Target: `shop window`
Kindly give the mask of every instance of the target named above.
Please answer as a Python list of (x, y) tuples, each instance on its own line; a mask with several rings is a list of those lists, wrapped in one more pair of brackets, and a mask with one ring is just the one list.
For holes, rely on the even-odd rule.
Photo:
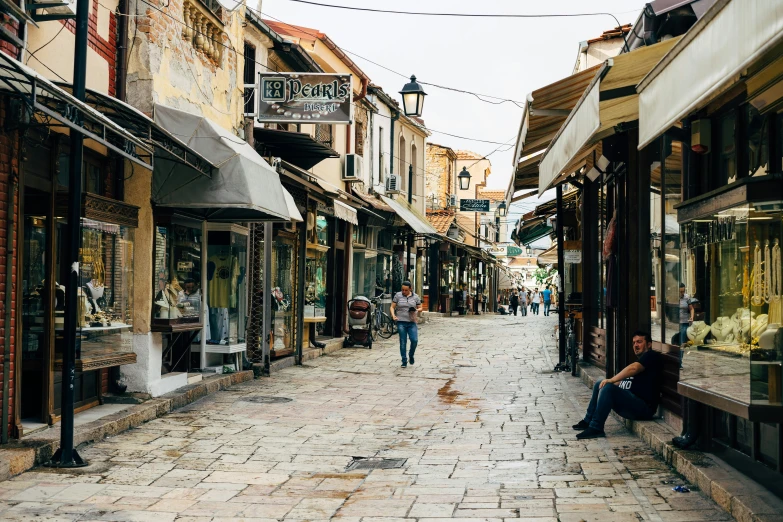
[(272, 251), (272, 292), (273, 328), (271, 341), (272, 345), (271, 349), (273, 357), (278, 357), (294, 354), (294, 347), (293, 337), (295, 316), (294, 312), (295, 294), (294, 286), (295, 276), (295, 235), (281, 228), (281, 225), (275, 225), (275, 233)]
[(722, 116), (718, 119), (717, 138), (718, 142), (716, 152), (718, 164), (718, 184), (713, 188), (718, 188), (727, 184), (735, 182), (737, 178), (736, 127), (736, 112), (732, 110)]
[[(256, 85), (256, 48), (247, 42), (244, 42), (244, 85)], [(256, 111), (255, 100), (255, 87), (244, 87), (244, 111), (245, 115), (255, 115)]]
[[(666, 319), (662, 276), (664, 270), (662, 265), (666, 262), (663, 256), (664, 231), (663, 226), (664, 221), (662, 204), (663, 198), (663, 174), (664, 162), (656, 161), (650, 165), (650, 239), (651, 272), (649, 281), (650, 295), (651, 323), (651, 334), (654, 341), (663, 341), (665, 317)], [(656, 142), (652, 147), (659, 146)]]
[(161, 329), (168, 331), (189, 325), (194, 328), (200, 328), (201, 290), (202, 231), (199, 223), (179, 222), (168, 217), (160, 219), (155, 229), (155, 240), (153, 256), (153, 329)]
[(769, 114), (761, 115), (753, 105), (747, 104), (744, 108), (746, 120), (747, 148), (748, 172), (748, 176), (761, 176), (768, 173), (769, 163), (769, 137), (770, 123), (773, 117)]
[(328, 246), (329, 242), (329, 222), (326, 215), (319, 213), (316, 219), (316, 223), (315, 227), (317, 243), (324, 246)]
[[(85, 155), (83, 162), (82, 188), (83, 192), (100, 195), (111, 195), (106, 193), (106, 167), (104, 161)], [(62, 190), (67, 190), (69, 184), (70, 153), (67, 149), (60, 152), (58, 156), (58, 172), (57, 174), (58, 184)]]
[(369, 297), (377, 295), (376, 291), (381, 284), (377, 277), (377, 260), (378, 254), (374, 251), (368, 250), (364, 252), (364, 282), (363, 295)]
[(403, 190), (407, 190), (407, 180), (406, 157), (406, 141), (402, 134), (399, 138), (398, 156), (398, 171), (397, 173), (400, 178), (400, 183)]
[(385, 179), (384, 172), (385, 136), (384, 128), (379, 126), (378, 136), (379, 144), (378, 151), (379, 149), (378, 160), (378, 178), (379, 182), (383, 183)]
[(411, 165), (413, 172), (413, 187), (410, 187), (414, 194), (418, 194), (422, 191), (417, 190), (418, 182), (419, 177), (417, 155), (418, 157), (417, 147), (414, 142), (411, 146), (411, 154), (410, 158)]
[(770, 467), (775, 468), (780, 459), (780, 424), (758, 423), (759, 437), (759, 460), (764, 464)]
[[(663, 156), (662, 167), (664, 172), (662, 189), (663, 189), (661, 213), (662, 217), (661, 230), (661, 266), (663, 270), (662, 279), (665, 306), (662, 325), (663, 326), (662, 341), (677, 345), (687, 342), (687, 336), (679, 329), (687, 327), (689, 312), (688, 306), (692, 300), (698, 298), (694, 280), (682, 272), (682, 256), (688, 253), (680, 248), (680, 227), (675, 206), (682, 201), (682, 175), (683, 151), (682, 142), (672, 140), (667, 136), (663, 136)], [(680, 283), (685, 284), (685, 295), (680, 296)]]
[(354, 246), (363, 247), (369, 246), (367, 243), (367, 228), (365, 225), (353, 226), (353, 236), (352, 240)]

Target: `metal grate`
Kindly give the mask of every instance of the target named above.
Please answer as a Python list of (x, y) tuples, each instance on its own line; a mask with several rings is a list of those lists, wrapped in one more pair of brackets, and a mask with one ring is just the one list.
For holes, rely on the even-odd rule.
[(397, 469), (402, 467), (408, 459), (403, 458), (398, 459), (390, 458), (382, 458), (374, 457), (368, 458), (358, 457), (354, 457), (352, 462), (346, 467), (346, 471), (361, 470), (388, 469)]
[(285, 403), (290, 402), (294, 399), (282, 397), (266, 396), (248, 396), (239, 399), (240, 401), (245, 402), (268, 404)]

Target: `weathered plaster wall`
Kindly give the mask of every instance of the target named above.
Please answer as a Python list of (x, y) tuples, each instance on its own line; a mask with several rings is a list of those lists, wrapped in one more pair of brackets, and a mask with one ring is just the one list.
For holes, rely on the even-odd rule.
[(425, 177), (426, 184), (424, 193), (427, 198), (434, 194), (436, 201), (437, 208), (447, 208), (449, 196), (453, 193), (453, 179), (456, 174), (454, 171), (455, 168), (453, 156), (449, 153), (452, 150), (438, 145), (428, 144), (426, 148), (426, 155), (427, 171)]
[(142, 169), (136, 166), (131, 170), (130, 162), (125, 161), (125, 171), (134, 175), (126, 175), (125, 188), (125, 202), (139, 206), (139, 223), (134, 235), (134, 265), (133, 278), (134, 300), (134, 316), (133, 331), (137, 334), (145, 334), (150, 331), (153, 296), (153, 264), (154, 226), (151, 202), (151, 184), (152, 172), (146, 169)]
[(196, 49), (192, 41), (184, 36), (183, 0), (171, 0), (160, 6), (169, 16), (158, 11), (139, 1), (131, 2), (131, 12), (137, 14), (131, 21), (129, 32), (132, 50), (129, 57), (127, 98), (129, 103), (147, 114), (152, 115), (154, 103), (162, 104), (210, 118), (221, 126), (238, 134), (242, 128), (243, 68), (244, 64), (242, 54), (244, 46), (243, 34), (244, 6), (231, 13), (225, 10), (223, 16), (222, 55), (218, 64)]

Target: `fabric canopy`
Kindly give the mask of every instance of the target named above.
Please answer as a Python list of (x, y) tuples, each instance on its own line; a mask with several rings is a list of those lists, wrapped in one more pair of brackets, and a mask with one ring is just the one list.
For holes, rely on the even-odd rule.
[(639, 98), (639, 148), (644, 147), (689, 114), (703, 106), (715, 95), (722, 92), (741, 79), (743, 72), (751, 63), (783, 40), (783, 10), (778, 2), (770, 0), (719, 0), (686, 34), (672, 50), (647, 76), (638, 86)]
[(335, 217), (341, 219), (354, 225), (358, 225), (357, 211), (352, 207), (336, 199), (332, 202), (334, 203), (334, 213)]
[(284, 196), (287, 208), (288, 213), (291, 221), (303, 222), (302, 215), (297, 207), (292, 195), (288, 191), (284, 189)]
[(643, 47), (607, 60), (597, 72), (578, 103), (552, 141), (540, 162), (539, 183), (539, 194), (560, 183), (564, 178), (585, 165), (596, 143), (602, 139), (613, 134), (619, 124), (635, 121), (639, 118), (639, 102), (635, 87), (642, 79), (679, 40), (674, 38), (651, 46)]
[(558, 265), (558, 253), (557, 251), (558, 245), (556, 244), (551, 247), (539, 255), (537, 259), (537, 263), (544, 265)]
[(498, 277), (497, 288), (500, 290), (506, 289), (510, 289), (514, 287), (513, 281), (509, 274), (504, 270), (498, 270)]
[(407, 201), (396, 199), (381, 195), (381, 199), (390, 207), (394, 210), (395, 213), (407, 223), (414, 232), (421, 234), (437, 235), (436, 229), (428, 222), (426, 218), (420, 215)]
[(285, 222), (302, 215), (291, 216), (283, 188), (277, 173), (251, 146), (207, 118), (161, 105), (154, 105), (154, 121), (190, 147), (198, 151), (217, 168), (211, 178), (195, 177), (181, 170), (191, 167), (175, 163), (168, 163), (164, 169), (153, 169), (152, 197), (157, 206), (184, 209), (209, 221), (244, 222), (276, 220)]

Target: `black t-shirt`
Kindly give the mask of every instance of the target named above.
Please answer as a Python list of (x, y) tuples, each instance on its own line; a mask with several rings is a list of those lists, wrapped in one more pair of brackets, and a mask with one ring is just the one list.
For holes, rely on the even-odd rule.
[(663, 369), (663, 359), (660, 353), (652, 350), (648, 350), (642, 354), (638, 361), (644, 368), (644, 371), (632, 377), (627, 378), (618, 383), (618, 386), (623, 389), (629, 390), (635, 395), (643, 400), (653, 411), (657, 410), (658, 405), (660, 398), (660, 386), (661, 376)]

